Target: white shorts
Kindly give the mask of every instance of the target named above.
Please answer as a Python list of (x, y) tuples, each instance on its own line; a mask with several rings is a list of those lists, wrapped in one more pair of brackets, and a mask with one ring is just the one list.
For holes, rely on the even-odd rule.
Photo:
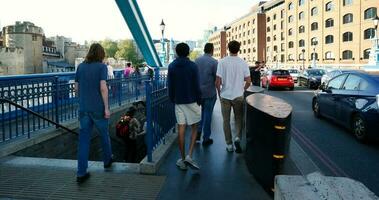
[(177, 123), (180, 125), (192, 125), (198, 123), (201, 119), (201, 109), (199, 105), (196, 104), (198, 103), (193, 103), (189, 104), (175, 104), (175, 112)]

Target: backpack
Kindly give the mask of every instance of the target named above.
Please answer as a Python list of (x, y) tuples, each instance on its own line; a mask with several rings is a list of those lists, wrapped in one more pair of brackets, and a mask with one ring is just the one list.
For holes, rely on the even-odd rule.
[(129, 128), (129, 121), (124, 115), (124, 118), (123, 116), (117, 124), (116, 127), (116, 136), (120, 137), (121, 138), (128, 138), (129, 136), (130, 129)]

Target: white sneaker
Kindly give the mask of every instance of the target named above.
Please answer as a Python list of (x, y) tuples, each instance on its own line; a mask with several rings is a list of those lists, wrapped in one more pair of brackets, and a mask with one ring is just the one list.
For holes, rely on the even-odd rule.
[(226, 148), (227, 151), (229, 152), (233, 152), (234, 150), (233, 145), (232, 144), (228, 144)]
[(193, 169), (197, 170), (201, 169), (200, 168), (196, 162), (188, 155), (187, 155), (184, 161), (187, 165)]
[(186, 164), (183, 159), (178, 159), (176, 163), (177, 167), (182, 170), (187, 170), (188, 169)]

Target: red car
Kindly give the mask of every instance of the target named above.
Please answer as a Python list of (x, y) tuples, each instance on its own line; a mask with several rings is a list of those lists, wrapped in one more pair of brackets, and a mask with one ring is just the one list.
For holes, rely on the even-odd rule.
[(263, 74), (261, 78), (261, 86), (267, 88), (268, 90), (275, 87), (276, 88), (288, 88), (291, 90), (295, 89), (294, 88), (294, 81), (288, 70), (284, 70), (280, 69), (281, 70), (270, 70)]

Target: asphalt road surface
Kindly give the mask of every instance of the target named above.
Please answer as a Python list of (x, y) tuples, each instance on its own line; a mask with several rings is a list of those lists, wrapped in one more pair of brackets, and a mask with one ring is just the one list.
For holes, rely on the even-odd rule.
[(349, 131), (325, 118), (318, 119), (313, 116), (313, 112), (311, 108), (311, 101), (315, 91), (297, 87), (294, 91), (284, 90), (265, 91), (265, 93), (283, 99), (293, 106), (292, 127), (292, 138), (299, 144), (321, 171), (324, 175), (331, 176), (348, 177), (360, 181), (379, 197), (379, 142), (377, 141), (366, 144), (362, 144), (357, 141)]

